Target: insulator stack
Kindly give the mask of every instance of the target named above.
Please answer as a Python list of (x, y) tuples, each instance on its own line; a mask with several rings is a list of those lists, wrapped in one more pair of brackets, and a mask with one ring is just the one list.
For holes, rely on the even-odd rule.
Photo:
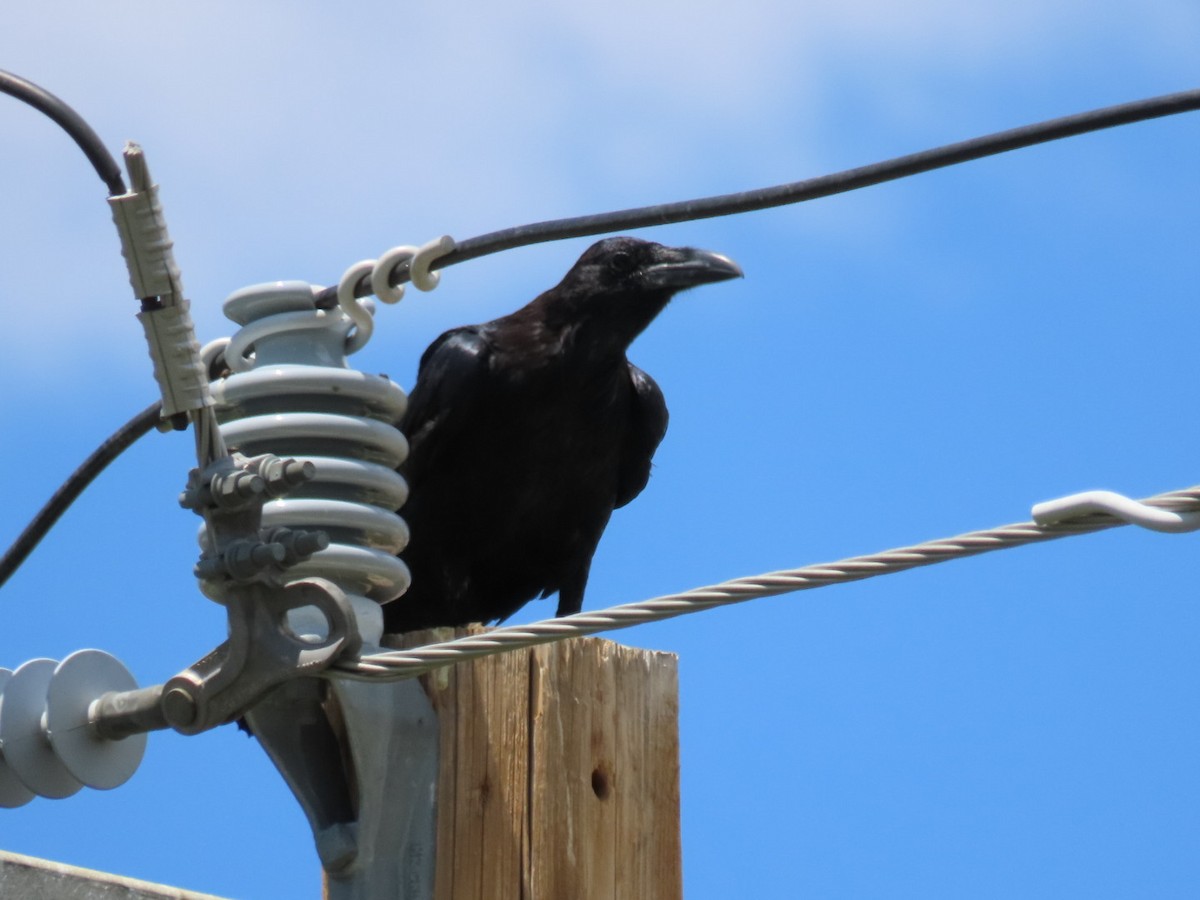
[(37, 796), (59, 799), (73, 795), (85, 786), (100, 789), (113, 789), (128, 780), (143, 759), (147, 735), (137, 734), (110, 741), (99, 734), (94, 722), (93, 705), (108, 693), (133, 691), (137, 686), (132, 676), (116, 658), (97, 650), (80, 650), (61, 661), (34, 658), (12, 671), (0, 668), (0, 807), (19, 807)]
[(240, 289), (225, 302), (224, 312), (241, 327), (223, 351), (230, 375), (211, 385), (222, 435), (229, 448), (248, 457), (268, 453), (312, 463), (316, 475), (283, 497), (266, 503), (261, 514), (264, 531), (277, 527), (326, 532), (331, 545), (288, 569), (288, 581), (319, 575), (334, 582), (353, 600), (364, 639), (377, 643), (383, 620), (378, 605), (398, 598), (409, 585), (409, 571), (396, 555), (407, 544), (408, 528), (396, 512), (407, 498), (407, 485), (395, 470), (407, 454), (407, 440), (394, 426), (407, 404), (404, 392), (388, 378), (348, 369), (346, 357), (347, 337), (355, 326), (340, 309), (318, 310), (311, 285), (301, 282), (279, 282)]

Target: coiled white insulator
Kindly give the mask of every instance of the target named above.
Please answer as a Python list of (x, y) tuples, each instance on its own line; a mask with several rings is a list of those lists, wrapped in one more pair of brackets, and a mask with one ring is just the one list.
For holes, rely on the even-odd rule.
[(347, 336), (355, 324), (341, 309), (317, 310), (312, 287), (302, 282), (281, 282), (247, 288), (232, 295), (225, 305), (226, 315), (243, 326), (231, 339), (224, 356), (233, 374), (212, 385), (218, 418), (226, 445), (248, 457), (269, 453), (313, 463), (316, 477), (263, 507), (263, 526), (325, 531), (331, 539), (330, 546), (288, 569), (288, 580), (319, 576), (335, 582), (353, 601), (365, 639), (375, 642), (383, 626), (379, 605), (397, 598), (409, 585), (409, 572), (397, 555), (408, 542), (408, 528), (396, 512), (407, 497), (407, 486), (395, 469), (407, 455), (407, 440), (393, 425), (403, 413), (407, 397), (392, 381), (346, 368)]

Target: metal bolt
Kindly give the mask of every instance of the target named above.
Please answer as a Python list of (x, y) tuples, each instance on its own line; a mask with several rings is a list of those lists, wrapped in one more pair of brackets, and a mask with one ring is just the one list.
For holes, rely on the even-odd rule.
[(273, 496), (282, 496), (297, 486), (310, 480), (316, 475), (316, 466), (310, 460), (283, 459), (272, 457), (263, 461), (259, 467), (260, 474), (266, 479), (268, 492)]
[(188, 691), (181, 687), (175, 687), (166, 692), (161, 701), (163, 714), (170, 725), (175, 728), (185, 728), (194, 724), (198, 716), (198, 709), (195, 701)]
[(286, 553), (283, 566), (291, 566), (299, 562), (308, 560), (314, 553), (326, 549), (330, 543), (330, 539), (325, 531), (311, 531), (276, 527), (263, 533), (263, 540), (271, 544), (283, 547)]
[(215, 475), (211, 481), (210, 488), (215, 503), (219, 506), (227, 508), (234, 508), (245, 505), (248, 500), (252, 500), (266, 491), (267, 485), (265, 480), (255, 472), (235, 471), (222, 475)]

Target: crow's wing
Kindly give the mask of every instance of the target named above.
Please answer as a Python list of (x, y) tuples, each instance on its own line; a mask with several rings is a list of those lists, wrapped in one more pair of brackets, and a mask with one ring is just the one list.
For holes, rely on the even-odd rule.
[(478, 388), (488, 375), (491, 346), (479, 326), (466, 326), (447, 331), (428, 347), (420, 359), (416, 383), (408, 399), (407, 408), (398, 425), (413, 449), (422, 444), (430, 445), (420, 458), (435, 459), (432, 446), (452, 436), (471, 424), (482, 392)]
[(638, 496), (649, 480), (653, 454), (665, 435), (668, 424), (668, 411), (663, 393), (651, 376), (632, 364), (627, 364), (633, 393), (628, 424), (621, 449), (615, 507), (624, 506)]

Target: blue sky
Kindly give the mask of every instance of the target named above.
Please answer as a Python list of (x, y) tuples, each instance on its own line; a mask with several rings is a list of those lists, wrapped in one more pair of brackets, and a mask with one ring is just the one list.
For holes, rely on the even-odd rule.
[[(464, 238), (509, 225), (792, 181), (1046, 118), (1200, 85), (1200, 10), (1189, 0), (1128, 3), (773, 0), (464, 3), (409, 9), (394, 3), (120, 4), (99, 12), (55, 0), (5, 12), (0, 63), (74, 103), (113, 150), (138, 139), (158, 180), (201, 339), (230, 333), (219, 304), (239, 286), (288, 277), (329, 284), (353, 261), (446, 232)], [(630, 353), (665, 389), (673, 419), (646, 493), (614, 517), (594, 564), (586, 606), (594, 609), (751, 573), (836, 559), (1028, 518), (1032, 503), (1093, 487), (1141, 496), (1200, 483), (1194, 450), (1198, 259), (1199, 119), (1193, 114), (1039, 147), (801, 206), (640, 232), (658, 241), (717, 249), (739, 260), (747, 278), (679, 297)], [(1200, 730), (1193, 537), (1121, 530), (753, 604), (621, 632), (619, 641), (680, 654), (685, 893), (689, 897), (1192, 897), (1200, 870)], [(73, 145), (38, 114), (0, 97), (0, 301), (5, 327), (0, 542), (7, 543), (73, 467), (112, 430), (155, 396), (102, 186)], [(194, 588), (195, 518), (174, 503), (191, 463), (189, 437), (153, 435), (125, 456), (83, 498), (0, 595), (0, 666), (95, 645), (120, 657), (144, 685), (167, 679), (223, 640), (223, 614)], [(124, 787), (0, 812), (0, 848), (242, 899), (315, 896), (319, 870), (303, 817), (257, 746), (229, 728), (195, 737), (154, 734), (141, 770)], [(410, 384), (420, 350), (444, 328), (506, 313), (561, 277), (587, 240), (508, 252), (447, 270), (440, 289), (381, 312), (375, 338), (354, 362)]]

